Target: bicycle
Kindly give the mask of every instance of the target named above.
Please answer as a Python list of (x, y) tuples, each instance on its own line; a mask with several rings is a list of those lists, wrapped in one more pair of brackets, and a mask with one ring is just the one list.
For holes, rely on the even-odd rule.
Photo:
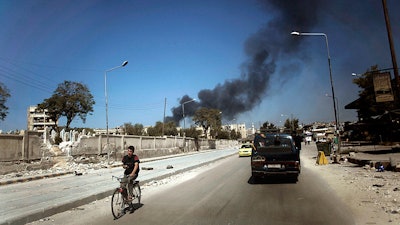
[(113, 176), (112, 177), (112, 178), (116, 178), (120, 183), (120, 187), (117, 187), (113, 193), (111, 203), (111, 208), (114, 219), (118, 219), (119, 218), (126, 213), (126, 211), (130, 209), (131, 213), (136, 208), (140, 206), (141, 198), (141, 189), (138, 181), (135, 180), (133, 183), (132, 193), (129, 193), (128, 182), (127, 183), (128, 177), (128, 176), (119, 177)]

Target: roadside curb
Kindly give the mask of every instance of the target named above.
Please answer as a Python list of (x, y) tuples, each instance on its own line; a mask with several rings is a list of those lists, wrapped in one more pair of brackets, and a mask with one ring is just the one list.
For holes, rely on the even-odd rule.
[(3, 181), (0, 181), (0, 186), (5, 185), (13, 184), (18, 183), (26, 182), (36, 180), (42, 179), (56, 177), (71, 174), (73, 174), (73, 172), (69, 172), (71, 171), (67, 172), (53, 173), (51, 173), (40, 175), (31, 176), (27, 177), (18, 178), (14, 178)]

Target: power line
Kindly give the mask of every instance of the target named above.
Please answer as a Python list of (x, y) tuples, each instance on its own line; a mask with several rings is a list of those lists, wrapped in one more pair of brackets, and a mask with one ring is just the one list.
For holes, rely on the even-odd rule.
[[(32, 67), (33, 66), (39, 68), (45, 68), (67, 70), (71, 70), (71, 68), (38, 64), (16, 60), (11, 59), (3, 57), (0, 57), (0, 59), (3, 63), (0, 64), (0, 76), (2, 76), (28, 86), (39, 89), (43, 91), (52, 93), (52, 91), (48, 88), (54, 86), (52, 90), (53, 90), (57, 87), (59, 82), (52, 80), (53, 76), (48, 76), (42, 73), (38, 73), (32, 69), (27, 67), (28, 66)], [(99, 70), (73, 68), (73, 70), (90, 71), (94, 71), (99, 72)]]
[(48, 88), (48, 86), (43, 84), (32, 82), (32, 80), (26, 79), (25, 79), (12, 71), (11, 72), (3, 69), (3, 68), (0, 67), (0, 76), (4, 77), (22, 84), (45, 92), (51, 93), (51, 92)]

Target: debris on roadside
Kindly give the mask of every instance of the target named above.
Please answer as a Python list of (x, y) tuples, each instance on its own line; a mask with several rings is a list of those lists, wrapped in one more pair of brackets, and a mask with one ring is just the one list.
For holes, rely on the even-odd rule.
[(80, 172), (74, 171), (75, 175), (77, 176), (81, 176), (83, 174)]
[(142, 170), (153, 170), (153, 167), (141, 167)]

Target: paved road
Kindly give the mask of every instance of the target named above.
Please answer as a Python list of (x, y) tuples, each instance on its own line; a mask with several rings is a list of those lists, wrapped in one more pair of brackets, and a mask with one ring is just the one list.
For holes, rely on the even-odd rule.
[[(18, 183), (0, 186), (0, 224), (23, 224), (43, 218), (105, 197), (111, 195), (113, 189), (119, 185), (116, 180), (112, 180), (112, 176), (121, 176), (123, 172), (123, 168), (117, 167), (115, 168), (103, 169), (81, 176), (76, 176), (72, 174), (22, 183)], [(139, 177), (141, 184), (170, 176), (172, 174), (182, 172), (237, 153), (237, 149), (231, 148), (232, 149), (202, 151), (194, 154), (179, 155), (181, 156), (152, 161), (152, 159), (142, 160), (141, 167), (152, 168), (154, 170), (142, 170)], [(174, 166), (171, 170), (166, 168), (170, 165)]]
[[(332, 191), (318, 175), (304, 165), (298, 182), (294, 183), (289, 179), (280, 179), (268, 178), (260, 182), (253, 183), (251, 177), (250, 158), (229, 157), (210, 170), (198, 174), (195, 178), (179, 184), (170, 189), (152, 196), (144, 201), (144, 205), (132, 214), (127, 214), (117, 221), (113, 221), (110, 215), (98, 216), (101, 218), (93, 218), (93, 224), (101, 225), (112, 224), (121, 224), (162, 225), (169, 224), (173, 225), (202, 224), (212, 225), (229, 224), (243, 225), (247, 224), (258, 225), (268, 224), (281, 225), (306, 225), (317, 224), (332, 225), (343, 224), (350, 225), (355, 223), (349, 210)], [(309, 151), (308, 146), (301, 151)]]
[(303, 147), (301, 154), (303, 166), (302, 172), (297, 183), (290, 179), (277, 179), (269, 178), (253, 184), (251, 177), (250, 157), (238, 157), (234, 155), (187, 174), (184, 179), (180, 180), (177, 175), (177, 180), (151, 189), (144, 188), (141, 207), (132, 213), (127, 213), (115, 221), (111, 215), (109, 198), (52, 216), (43, 221), (37, 221), (31, 224), (50, 225), (58, 224), (69, 225), (83, 224), (88, 225), (116, 225), (133, 224), (150, 225), (205, 224), (209, 225), (230, 224), (249, 224), (254, 225), (258, 224), (301, 225), (320, 224), (329, 225), (344, 224), (348, 225), (355, 224), (352, 213), (320, 175), (313, 157), (317, 155), (315, 145), (308, 145)]

